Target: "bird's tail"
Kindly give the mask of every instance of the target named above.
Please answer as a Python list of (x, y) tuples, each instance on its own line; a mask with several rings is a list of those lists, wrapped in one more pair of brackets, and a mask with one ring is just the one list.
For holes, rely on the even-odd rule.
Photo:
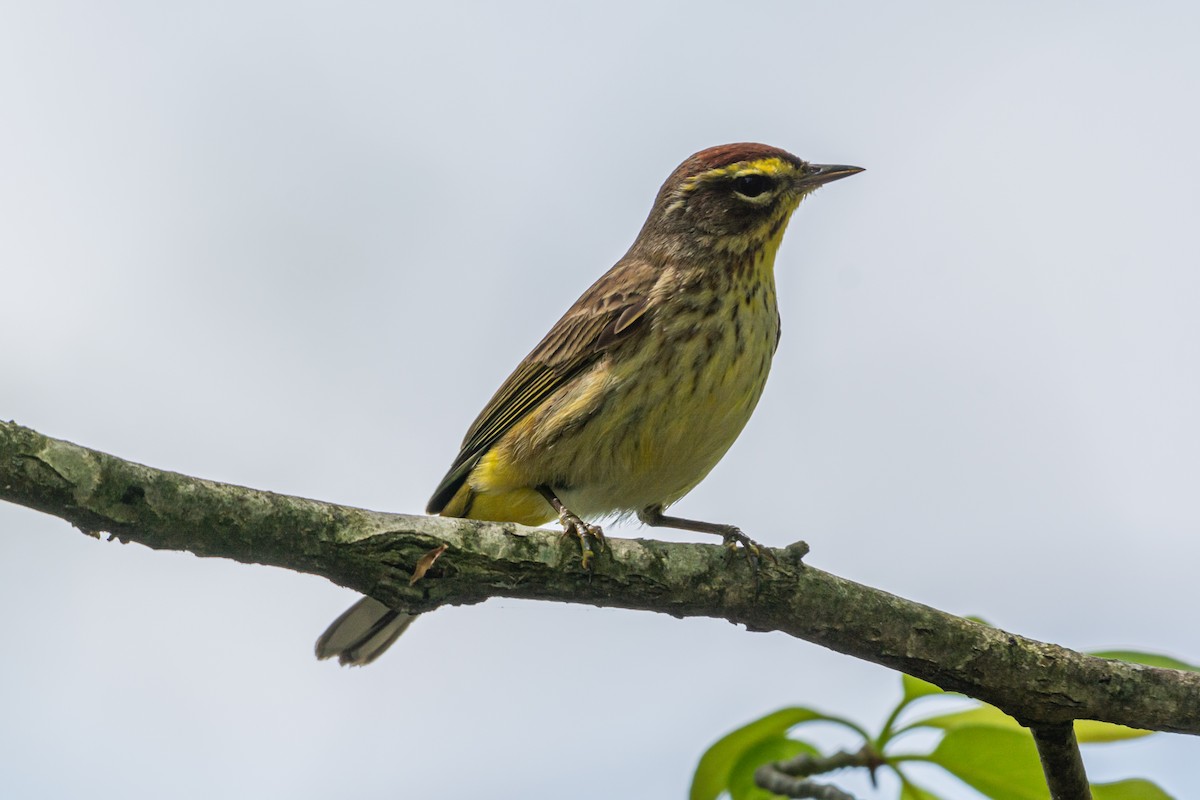
[(408, 614), (394, 610), (372, 598), (364, 596), (333, 622), (317, 641), (315, 649), (318, 659), (337, 657), (341, 665), (363, 666), (372, 662), (388, 648), (408, 627), (417, 615)]
[[(319, 659), (337, 657), (342, 665), (362, 666), (371, 663), (393, 644), (417, 616), (396, 611), (369, 597), (364, 597), (335, 620), (316, 642), (316, 654)], [(542, 525), (557, 515), (541, 493), (529, 487), (490, 493), (477, 493), (463, 478), (452, 481), (449, 476), (430, 503), (429, 511), (445, 516), (496, 521), (509, 521), (529, 525)]]

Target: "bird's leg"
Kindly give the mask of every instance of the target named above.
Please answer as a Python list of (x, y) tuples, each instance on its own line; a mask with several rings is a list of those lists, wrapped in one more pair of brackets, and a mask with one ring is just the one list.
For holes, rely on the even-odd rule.
[(593, 572), (594, 566), (593, 560), (605, 545), (605, 538), (601, 527), (587, 523), (564, 505), (549, 486), (542, 485), (536, 488), (559, 515), (559, 520), (564, 529), (564, 534), (574, 535), (579, 539), (582, 555), (582, 567), (589, 572)]
[(763, 549), (736, 526), (729, 524), (708, 522), (664, 515), (662, 505), (648, 507), (638, 512), (638, 519), (650, 527), (666, 527), (722, 536), (724, 544), (731, 554), (740, 549), (745, 555), (753, 570), (757, 574)]

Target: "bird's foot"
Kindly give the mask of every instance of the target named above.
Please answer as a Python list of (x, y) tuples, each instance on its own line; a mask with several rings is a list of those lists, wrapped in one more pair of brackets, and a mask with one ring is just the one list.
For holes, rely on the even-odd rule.
[(726, 550), (726, 562), (740, 554), (744, 556), (751, 567), (757, 588), (762, 558), (764, 554), (773, 562), (777, 563), (777, 558), (771, 550), (762, 547), (747, 536), (735, 525), (697, 520), (663, 515), (663, 505), (653, 505), (638, 511), (638, 518), (644, 523), (653, 527), (668, 527), (721, 536)]
[(724, 546), (727, 550), (727, 558), (731, 559), (740, 554), (745, 557), (757, 574), (761, 562), (762, 550), (761, 546), (741, 531), (738, 527), (731, 525), (723, 526), (719, 533), (722, 537)]
[(740, 528), (732, 525), (724, 525), (718, 533), (723, 537), (723, 544), (726, 549), (726, 559), (727, 563), (740, 556), (744, 557), (751, 568), (756, 594), (760, 588), (760, 572), (764, 555), (774, 563), (779, 563), (771, 550), (763, 547), (743, 533)]
[(594, 571), (594, 560), (607, 545), (601, 526), (589, 524), (565, 507), (560, 513), (559, 520), (564, 530), (564, 535), (572, 535), (578, 538), (581, 550), (581, 564), (584, 570), (590, 573)]

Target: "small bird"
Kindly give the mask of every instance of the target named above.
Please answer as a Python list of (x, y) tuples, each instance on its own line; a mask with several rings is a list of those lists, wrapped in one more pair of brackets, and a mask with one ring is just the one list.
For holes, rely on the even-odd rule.
[[(758, 549), (736, 526), (666, 516), (663, 511), (693, 489), (719, 461), (743, 429), (761, 396), (780, 334), (774, 277), (774, 260), (789, 219), (802, 200), (820, 186), (862, 171), (859, 167), (808, 163), (778, 148), (752, 142), (715, 146), (694, 154), (673, 171), (659, 191), (646, 222), (628, 252), (576, 301), (505, 381), (468, 430), (457, 457), (431, 498), (426, 512), (451, 517), (541, 525), (557, 517), (566, 531), (580, 537), (585, 569), (604, 540), (600, 527), (585, 521), (634, 514), (645, 524), (720, 535), (728, 546)], [(318, 658), (337, 657), (342, 664), (366, 665), (383, 653), (415, 618), (365, 596), (330, 625), (315, 645)]]

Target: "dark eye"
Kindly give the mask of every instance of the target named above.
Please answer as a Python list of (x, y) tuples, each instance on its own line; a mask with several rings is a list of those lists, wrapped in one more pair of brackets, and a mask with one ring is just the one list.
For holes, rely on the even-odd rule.
[(775, 188), (775, 182), (773, 178), (760, 174), (741, 175), (733, 179), (733, 187), (735, 192), (749, 198), (757, 197)]

